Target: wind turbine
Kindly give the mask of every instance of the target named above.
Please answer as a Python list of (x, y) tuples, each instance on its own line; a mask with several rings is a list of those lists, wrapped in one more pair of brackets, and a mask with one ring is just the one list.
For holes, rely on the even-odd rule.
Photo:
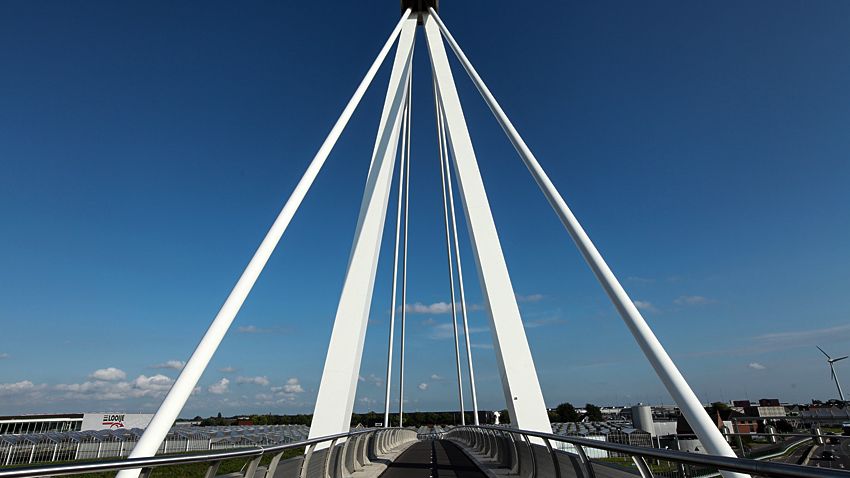
[(848, 358), (848, 356), (845, 356), (837, 358), (832, 358), (822, 349), (818, 346), (817, 348), (827, 357), (827, 361), (829, 365), (831, 372), (831, 377), (834, 381), (838, 390), (840, 400), (845, 402), (845, 399), (838, 379), (836, 374), (834, 370), (834, 363), (841, 360)]

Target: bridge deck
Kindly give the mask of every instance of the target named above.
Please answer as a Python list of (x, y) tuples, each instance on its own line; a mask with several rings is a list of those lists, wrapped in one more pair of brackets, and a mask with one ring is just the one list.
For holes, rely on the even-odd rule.
[(380, 477), (386, 478), (430, 478), (477, 478), (486, 476), (454, 443), (444, 440), (423, 440), (412, 445), (395, 460), (391, 463)]

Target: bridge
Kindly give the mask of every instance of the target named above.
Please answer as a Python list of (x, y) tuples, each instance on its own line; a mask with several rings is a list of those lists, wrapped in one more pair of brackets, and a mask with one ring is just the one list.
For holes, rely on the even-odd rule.
[[(850, 475), (842, 471), (818, 469), (739, 458), (702, 405), (530, 149), (440, 17), (437, 0), (404, 0), (399, 20), (244, 271), (127, 459), (0, 469), (0, 478), (68, 475), (116, 470), (120, 478), (148, 477), (160, 468), (202, 464), (205, 478), (218, 476), (267, 477), (463, 477), (496, 476), (606, 478), (667, 476), (681, 478), (722, 475), (726, 478), (745, 478), (749, 475), (808, 478)], [(352, 246), (308, 438), (297, 442), (220, 451), (155, 456), (362, 98), (395, 45), (395, 53)], [(457, 57), (626, 325), (638, 345), (708, 453), (701, 454), (619, 444), (553, 434), (517, 302), (449, 62), (449, 50)], [(412, 71), (415, 37), (423, 29), (431, 64), (442, 196), (444, 205), (446, 250), (461, 424), (424, 435), (404, 426), (404, 387), (410, 163)], [(394, 252), (383, 427), (351, 431), (349, 424), (354, 402), (391, 190), (396, 177)], [(469, 333), (454, 193), (458, 189), (489, 321), (505, 400), (513, 427), (484, 426), (478, 422), (478, 401)], [(390, 427), (391, 390), (396, 360), (399, 374), (398, 427)], [(591, 449), (622, 460), (614, 464), (593, 459)], [(222, 465), (235, 461), (242, 464), (237, 472), (228, 472)], [(466, 424), (464, 412), (470, 402), (474, 423)]]

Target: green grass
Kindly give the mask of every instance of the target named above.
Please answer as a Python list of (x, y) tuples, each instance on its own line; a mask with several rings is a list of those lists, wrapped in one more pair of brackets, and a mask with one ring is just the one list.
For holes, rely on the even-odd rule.
[[(613, 464), (626, 467), (632, 467), (636, 468), (636, 466), (631, 458), (625, 457), (607, 457), (605, 458), (595, 458), (590, 461), (595, 461)], [(663, 462), (655, 463), (654, 460), (648, 460), (649, 467), (653, 473), (658, 473), (673, 472), (677, 471), (676, 465), (669, 462)]]

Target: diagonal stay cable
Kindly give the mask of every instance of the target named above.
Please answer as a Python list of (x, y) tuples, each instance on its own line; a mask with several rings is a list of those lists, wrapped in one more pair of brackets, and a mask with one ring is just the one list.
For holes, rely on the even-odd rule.
[(442, 195), (444, 210), (447, 260), (449, 281), (450, 285), (451, 315), (454, 339), (458, 391), (461, 425), (465, 425), (465, 417), (462, 376), (459, 342), (459, 333), (457, 323), (457, 316), (455, 292), (454, 270), (449, 214), (446, 172), (446, 162), (448, 158), (448, 152), (445, 147), (445, 133), (437, 86), (435, 77), (433, 81), (434, 87), (435, 113), (437, 124), (439, 158), (441, 173)]

